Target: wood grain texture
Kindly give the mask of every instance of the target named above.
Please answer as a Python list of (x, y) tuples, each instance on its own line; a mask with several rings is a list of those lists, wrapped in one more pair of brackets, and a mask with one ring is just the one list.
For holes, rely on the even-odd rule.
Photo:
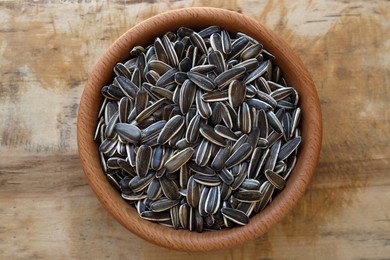
[[(34, 1), (0, 2), (0, 68), (2, 73), (0, 87), (0, 258), (39, 258), (50, 259), (89, 258), (174, 259), (211, 257), (217, 259), (362, 259), (387, 259), (390, 253), (389, 189), (390, 185), (389, 108), (390, 95), (388, 90), (390, 50), (388, 39), (390, 8), (389, 1), (319, 1), (315, 0), (277, 1), (184, 1), (166, 2), (117, 1), (113, 2), (58, 2)], [(116, 222), (99, 203), (87, 184), (78, 161), (76, 139), (76, 116), (79, 100), (88, 74), (105, 49), (131, 26), (155, 14), (176, 8), (191, 6), (213, 6), (239, 11), (274, 29), (300, 56), (312, 76), (321, 100), (324, 128), (323, 143), (320, 161), (308, 190), (291, 213), (264, 236), (232, 249), (208, 253), (188, 253), (172, 251), (151, 244), (133, 235)]]

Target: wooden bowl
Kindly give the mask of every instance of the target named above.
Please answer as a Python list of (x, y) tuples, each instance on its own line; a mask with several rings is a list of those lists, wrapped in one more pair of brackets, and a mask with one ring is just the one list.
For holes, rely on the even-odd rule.
[[(113, 43), (103, 55), (94, 68), (89, 77), (80, 101), (77, 128), (79, 153), (82, 166), (90, 186), (104, 206), (114, 217), (118, 221), (131, 232), (148, 241), (168, 248), (189, 251), (201, 251), (214, 250), (231, 247), (263, 235), (287, 214), (292, 209), (304, 192), (311, 179), (318, 161), (320, 151), (322, 135), (322, 125), (319, 99), (312, 80), (302, 61), (296, 56), (290, 47), (270, 30), (248, 17), (235, 12), (213, 8), (188, 8), (163, 13), (141, 22), (129, 30)], [(113, 68), (116, 63), (126, 61), (129, 57), (129, 50), (136, 45), (141, 45), (145, 46), (151, 43), (155, 37), (163, 35), (166, 31), (175, 31), (182, 26), (198, 29), (204, 28), (211, 25), (217, 25), (233, 33), (240, 31), (253, 37), (263, 44), (265, 49), (274, 54), (287, 82), (296, 88), (300, 95), (300, 106), (302, 110), (301, 130), (302, 140), (295, 169), (288, 179), (286, 187), (273, 201), (266, 209), (251, 218), (249, 224), (245, 226), (226, 229), (221, 231), (197, 233), (186, 230), (176, 230), (141, 219), (135, 209), (127, 204), (120, 195), (107, 181), (99, 161), (98, 145), (93, 139), (93, 135), (97, 122), (97, 115), (102, 102), (100, 91), (103, 86), (111, 81), (114, 77)]]

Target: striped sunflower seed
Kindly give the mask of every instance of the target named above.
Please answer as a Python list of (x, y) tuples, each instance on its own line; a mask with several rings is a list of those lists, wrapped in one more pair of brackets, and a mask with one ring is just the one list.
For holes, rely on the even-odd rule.
[(142, 134), (141, 130), (136, 126), (131, 124), (123, 123), (116, 123), (115, 126), (115, 130), (118, 134), (123, 142), (128, 143), (137, 143), (141, 140)]
[(191, 157), (194, 152), (194, 149), (190, 147), (183, 149), (174, 155), (168, 160), (165, 163), (165, 168), (166, 168), (168, 172), (174, 172), (180, 169)]
[(246, 88), (244, 83), (240, 81), (236, 80), (233, 80), (229, 85), (228, 94), (229, 102), (232, 107), (235, 108), (239, 107), (244, 101), (246, 93)]
[(154, 201), (151, 203), (150, 208), (153, 212), (162, 212), (167, 210), (179, 204), (180, 202), (180, 200), (173, 200), (166, 198), (161, 198), (161, 199)]
[(236, 67), (225, 71), (220, 74), (215, 78), (214, 82), (217, 87), (220, 88), (220, 89), (229, 84), (234, 80), (239, 78), (240, 77), (245, 73), (246, 69), (243, 67)]
[(161, 131), (158, 137), (157, 142), (162, 145), (169, 141), (172, 137), (180, 131), (184, 124), (185, 119), (183, 116), (177, 115), (176, 115), (169, 120)]
[(240, 225), (246, 225), (249, 223), (249, 219), (247, 215), (243, 212), (239, 210), (231, 208), (222, 208), (221, 211), (222, 215), (226, 218)]
[(191, 176), (188, 181), (187, 186), (187, 197), (186, 197), (188, 205), (193, 208), (195, 208), (198, 206), (200, 198), (200, 185), (195, 180), (193, 176)]
[(138, 149), (136, 155), (136, 168), (138, 176), (143, 177), (145, 177), (149, 171), (150, 164), (152, 156), (152, 148), (149, 146), (145, 145), (141, 145)]
[(285, 181), (284, 178), (277, 174), (273, 171), (271, 169), (267, 169), (266, 171), (265, 169), (265, 175), (267, 179), (276, 189), (281, 190), (283, 189), (285, 185)]
[(228, 158), (229, 158), (230, 154), (230, 147), (221, 147), (216, 155), (212, 161), (211, 166), (214, 170), (218, 171), (222, 170), (225, 166), (225, 163)]
[(180, 110), (182, 114), (186, 114), (188, 112), (192, 105), (195, 99), (196, 90), (196, 86), (195, 85), (191, 80), (187, 79), (188, 80), (185, 80), (181, 88), (180, 89), (179, 100), (179, 104)]
[(215, 87), (215, 85), (213, 81), (203, 74), (196, 72), (189, 71), (191, 72), (187, 72), (187, 74), (188, 78), (200, 88), (206, 91), (212, 91)]

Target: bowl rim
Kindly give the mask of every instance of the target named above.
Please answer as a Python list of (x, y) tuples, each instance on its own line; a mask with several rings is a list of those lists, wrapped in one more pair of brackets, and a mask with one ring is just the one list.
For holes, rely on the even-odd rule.
[[(322, 119), (319, 98), (312, 80), (302, 61), (287, 44), (269, 29), (252, 18), (236, 12), (218, 8), (204, 7), (190, 7), (166, 12), (156, 15), (141, 22), (132, 27), (116, 40), (103, 54), (89, 75), (88, 79), (80, 100), (77, 122), (77, 136), (78, 150), (82, 167), (89, 185), (105, 208), (111, 213), (113, 217), (127, 229), (138, 236), (150, 242), (172, 249), (188, 251), (205, 251), (229, 248), (260, 236), (264, 234), (292, 210), (304, 193), (314, 173), (315, 168), (318, 163), (322, 139)], [(301, 124), (306, 126), (301, 129), (302, 141), (298, 154), (296, 166), (291, 174), (284, 190), (278, 194), (272, 203), (261, 212), (251, 217), (250, 223), (246, 226), (230, 228), (215, 232), (208, 232), (198, 233), (185, 230), (176, 230), (154, 223), (139, 218), (135, 210), (124, 201), (119, 194), (106, 180), (100, 165), (97, 145), (93, 139), (93, 133), (96, 127), (97, 115), (101, 103), (100, 88), (108, 82), (113, 75), (112, 69), (115, 64), (128, 58), (130, 47), (136, 45), (145, 45), (155, 37), (181, 26), (191, 27), (195, 29), (203, 28), (214, 24), (233, 32), (240, 31), (247, 34), (261, 42), (265, 48), (277, 57), (277, 61), (288, 83), (299, 83), (295, 87), (300, 93), (300, 106), (303, 114)], [(142, 38), (145, 33), (150, 36)]]

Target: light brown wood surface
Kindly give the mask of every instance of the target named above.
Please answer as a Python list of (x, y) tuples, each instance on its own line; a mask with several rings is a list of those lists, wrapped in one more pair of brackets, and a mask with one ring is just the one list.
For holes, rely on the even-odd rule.
[[(0, 259), (23, 259), (116, 258), (145, 259), (197, 259), (207, 257), (218, 259), (387, 259), (390, 255), (390, 122), (389, 93), (390, 57), (390, 1), (312, 1), (308, 0), (288, 1), (185, 1), (122, 1), (108, 2), (70, 1), (52, 2), (46, 1), (0, 2), (0, 134)], [(76, 141), (76, 118), (79, 99), (88, 74), (104, 51), (115, 39), (133, 25), (155, 14), (176, 8), (191, 6), (214, 6), (242, 12), (271, 28), (294, 48), (304, 62), (312, 76), (321, 100), (324, 128), (323, 145), (319, 164), (309, 188), (294, 210), (266, 235), (233, 249), (208, 253), (189, 253), (172, 251), (150, 244), (130, 233), (113, 219), (98, 201), (87, 184), (79, 163)]]

